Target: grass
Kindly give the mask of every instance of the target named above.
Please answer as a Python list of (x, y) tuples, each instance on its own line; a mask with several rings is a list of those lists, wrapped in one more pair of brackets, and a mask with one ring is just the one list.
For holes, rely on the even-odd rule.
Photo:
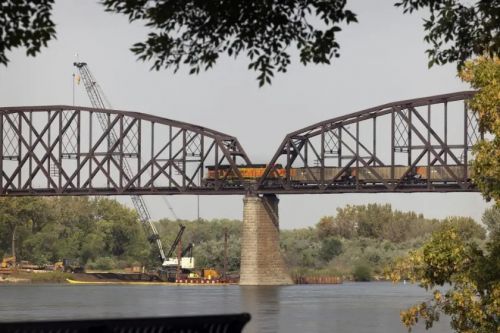
[(11, 275), (13, 277), (18, 278), (22, 278), (31, 280), (31, 283), (65, 283), (67, 278), (72, 278), (73, 274), (57, 271), (52, 272), (42, 272), (38, 273), (24, 272), (19, 272)]

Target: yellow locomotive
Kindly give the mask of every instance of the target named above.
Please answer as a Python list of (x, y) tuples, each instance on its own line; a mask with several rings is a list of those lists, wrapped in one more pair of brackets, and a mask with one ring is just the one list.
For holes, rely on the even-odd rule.
[[(239, 179), (238, 175), (234, 172), (230, 165), (222, 165), (217, 167), (213, 166), (207, 166), (207, 172), (205, 176), (205, 180), (212, 181), (217, 179), (222, 180), (226, 180), (231, 181)], [(262, 177), (267, 167), (267, 164), (253, 164), (249, 165), (242, 165), (238, 166), (238, 170), (244, 180), (249, 181), (255, 181)], [(276, 165), (276, 172), (272, 172), (271, 178), (281, 178), (286, 176), (286, 170), (280, 165)]]

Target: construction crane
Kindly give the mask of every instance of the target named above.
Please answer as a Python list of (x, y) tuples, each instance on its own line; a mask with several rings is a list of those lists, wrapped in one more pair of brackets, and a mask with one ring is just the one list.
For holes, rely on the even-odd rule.
[[(194, 267), (193, 249), (194, 245), (193, 243), (189, 243), (183, 250), (180, 244), (183, 234), (185, 230), (185, 226), (181, 224), (179, 226), (180, 228), (176, 237), (172, 244), (170, 249), (167, 255), (167, 261), (164, 266), (168, 274), (168, 270), (180, 266), (181, 269), (193, 269)], [(179, 255), (175, 256), (175, 252), (176, 248), (178, 250), (177, 254)], [(189, 256), (185, 256), (189, 254)]]
[[(136, 195), (132, 195), (131, 198), (134, 206), (139, 216), (140, 221), (146, 233), (148, 241), (152, 244), (156, 244), (163, 267), (169, 257), (165, 255), (160, 237), (155, 226), (151, 221), (151, 217), (142, 196)], [(82, 81), (89, 97), (91, 103), (94, 108), (107, 109), (112, 108), (109, 102), (106, 98), (101, 88), (90, 71), (86, 62), (75, 62), (73, 66), (77, 67)], [(96, 113), (100, 126), (105, 131), (108, 127), (108, 119), (104, 113)], [(128, 162), (125, 158), (123, 161), (123, 171), (130, 180), (133, 176), (133, 172)], [(110, 145), (117, 141), (118, 137), (114, 130), (109, 131), (110, 141)], [(176, 220), (178, 219), (172, 207), (169, 203), (166, 198), (163, 198), (169, 209)]]
[(185, 229), (185, 226), (181, 224), (179, 225), (180, 229), (173, 243), (172, 244), (170, 249), (167, 255), (167, 258), (171, 258), (173, 254), (181, 239)]

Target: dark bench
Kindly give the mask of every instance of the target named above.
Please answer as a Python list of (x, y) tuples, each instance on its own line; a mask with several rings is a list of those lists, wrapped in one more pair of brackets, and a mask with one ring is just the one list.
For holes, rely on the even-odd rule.
[(241, 333), (245, 325), (250, 319), (250, 315), (246, 313), (241, 314), (199, 316), (171, 317), (117, 319), (80, 320), (64, 321), (15, 322), (0, 323), (0, 332), (5, 333), (130, 333), (200, 333), (204, 332), (211, 333)]

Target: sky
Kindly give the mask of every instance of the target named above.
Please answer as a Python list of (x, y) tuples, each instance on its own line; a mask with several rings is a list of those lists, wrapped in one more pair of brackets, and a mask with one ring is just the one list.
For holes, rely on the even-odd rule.
[[(271, 86), (259, 88), (256, 79), (257, 73), (247, 70), (248, 62), (246, 58), (222, 58), (213, 69), (195, 76), (188, 74), (188, 69), (182, 69), (175, 75), (170, 70), (150, 71), (151, 63), (141, 63), (129, 49), (133, 43), (144, 40), (148, 30), (139, 22), (130, 24), (126, 16), (106, 13), (98, 2), (83, 0), (60, 0), (55, 3), (53, 15), (57, 31), (57, 40), (51, 41), (36, 58), (26, 56), (24, 50), (18, 49), (7, 54), (10, 61), (7, 67), (0, 66), (0, 106), (12, 106), (73, 104), (73, 61), (85, 61), (103, 89), (113, 108), (147, 113), (204, 126), (236, 136), (254, 163), (265, 163), (269, 161), (287, 133), (317, 122), (388, 102), (470, 89), (457, 78), (455, 64), (428, 69), (425, 51), (427, 47), (423, 40), (422, 15), (403, 15), (401, 10), (393, 6), (394, 0), (364, 1), (348, 1), (348, 8), (357, 13), (359, 23), (345, 26), (338, 35), (341, 57), (332, 61), (332, 65), (314, 65), (304, 66), (297, 61), (296, 52), (287, 74), (277, 74)], [(430, 218), (444, 218), (448, 216), (470, 216), (478, 221), (488, 205), (478, 193), (436, 193), (402, 194), (385, 194), (280, 195), (280, 225), (283, 230), (315, 225), (323, 215), (335, 215), (337, 208), (350, 204), (389, 203), (394, 209), (419, 212)], [(200, 217), (206, 219), (221, 218), (242, 219), (242, 196), (207, 196), (199, 198)], [(192, 219), (197, 217), (197, 196), (169, 196), (168, 200), (179, 218)], [(173, 218), (172, 214), (160, 197), (145, 197), (152, 219)], [(91, 106), (84, 89), (81, 85), (75, 88), (75, 105)], [(129, 198), (120, 196), (119, 201), (132, 206)]]

